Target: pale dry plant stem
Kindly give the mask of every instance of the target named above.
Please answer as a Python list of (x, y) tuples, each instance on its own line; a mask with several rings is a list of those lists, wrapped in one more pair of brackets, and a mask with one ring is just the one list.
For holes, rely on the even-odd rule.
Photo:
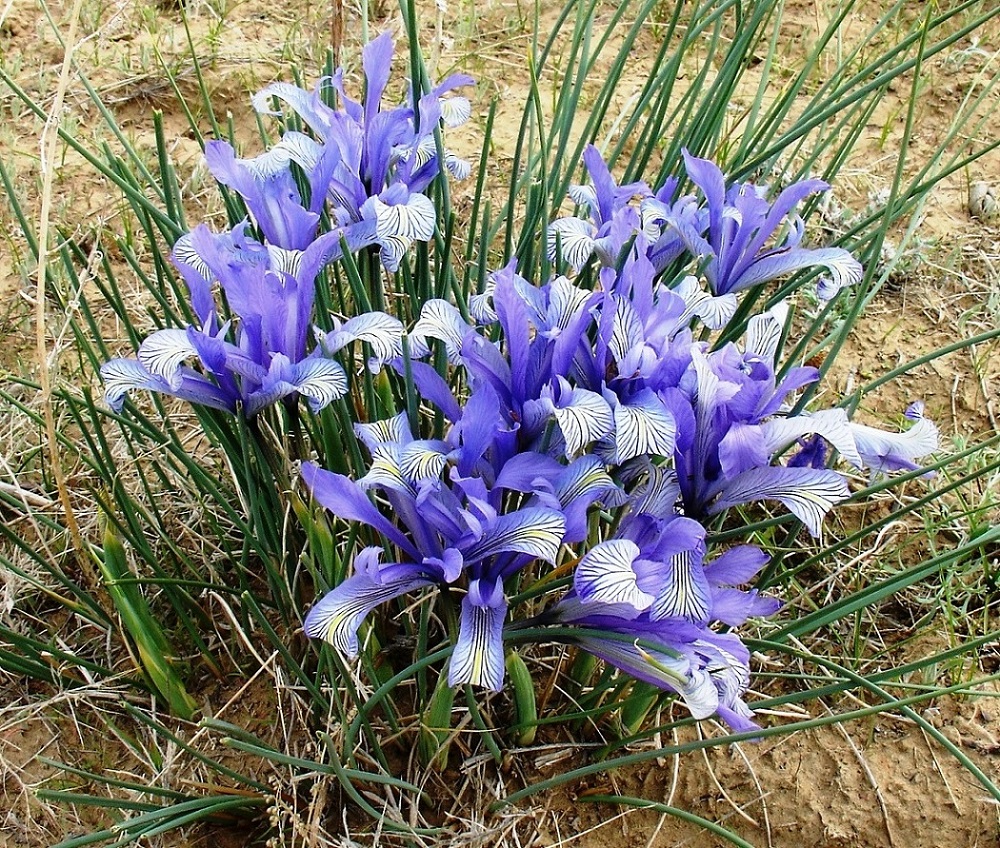
[(52, 398), (52, 390), (46, 331), (46, 293), (48, 244), (58, 133), (76, 45), (76, 33), (83, 0), (74, 0), (65, 41), (66, 47), (54, 100), (40, 139), (41, 165), (43, 177), (38, 242), (37, 286), (35, 306), (36, 350), (39, 371), (40, 397), (45, 423), (47, 444), (53, 476), (56, 484), (66, 523), (80, 567), (92, 587), (98, 586), (96, 570), (90, 561), (70, 499), (59, 452)]
[[(705, 764), (706, 770), (712, 782), (723, 797), (727, 801), (734, 813), (735, 813), (760, 830), (760, 824), (735, 801), (725, 789), (715, 773), (714, 767), (709, 757), (707, 748), (702, 748), (701, 753)], [(705, 737), (701, 724), (698, 724), (697, 727), (699, 739), (704, 739)]]
[(943, 783), (953, 808), (961, 815), (961, 808), (948, 779), (937, 757), (933, 746), (926, 732), (923, 728), (919, 728), (923, 739), (933, 761), (937, 772)]
[[(855, 755), (856, 761), (867, 777), (870, 785), (874, 792), (880, 809), (890, 846), (895, 846), (899, 844), (896, 840), (887, 806), (878, 781), (864, 755), (855, 742), (848, 733), (843, 724), (838, 722), (834, 725), (839, 731)], [(824, 703), (824, 708), (829, 715), (833, 716), (833, 711)]]
[(773, 848), (773, 843), (772, 832), (766, 799), (769, 792), (765, 792), (751, 761), (744, 749), (742, 743), (734, 743), (732, 749), (740, 758), (744, 763), (751, 778), (758, 792), (758, 799), (761, 805), (763, 824), (766, 836), (768, 848)]
[(0, 13), (0, 26), (4, 23), (13, 5), (14, 0), (8, 0), (4, 5), (2, 13)]

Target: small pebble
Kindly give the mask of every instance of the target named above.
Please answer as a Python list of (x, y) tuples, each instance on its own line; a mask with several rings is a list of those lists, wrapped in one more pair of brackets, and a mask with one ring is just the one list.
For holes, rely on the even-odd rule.
[(1000, 219), (1000, 199), (997, 192), (993, 187), (982, 181), (976, 181), (969, 186), (969, 194), (968, 209), (971, 216), (983, 222), (994, 222)]

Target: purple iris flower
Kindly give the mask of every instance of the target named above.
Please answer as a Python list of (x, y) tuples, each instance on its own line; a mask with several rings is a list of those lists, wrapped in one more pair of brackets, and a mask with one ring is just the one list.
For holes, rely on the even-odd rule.
[[(563, 375), (572, 373), (574, 360), (594, 319), (590, 308), (601, 296), (575, 287), (566, 277), (557, 277), (541, 289), (533, 286), (508, 267), (492, 275), (487, 291), (474, 303), (474, 312), (484, 321), (496, 321), (502, 329), (503, 345), (499, 346), (464, 321), (457, 309), (443, 300), (432, 300), (425, 304), (410, 337), (414, 357), (425, 357), (429, 351), (428, 339), (441, 340), (451, 363), (464, 366), (474, 382), (490, 385), (499, 398), (505, 419), (518, 424), (518, 440), (523, 449), (536, 450), (571, 456), (590, 443), (610, 433), (614, 416), (606, 400), (598, 392), (572, 387)], [(557, 426), (554, 431), (548, 428), (551, 421)]]
[(811, 267), (825, 267), (839, 287), (860, 281), (863, 269), (850, 253), (840, 248), (803, 249), (800, 245), (803, 232), (801, 219), (791, 215), (793, 208), (809, 195), (830, 188), (822, 180), (804, 180), (789, 186), (772, 202), (765, 200), (760, 189), (748, 183), (734, 183), (727, 188), (723, 173), (713, 162), (695, 157), (684, 151), (684, 158), (689, 178), (701, 191), (706, 200), (707, 226), (699, 233), (705, 219), (671, 216), (667, 221), (685, 243), (690, 253), (704, 262), (703, 270), (713, 296), (723, 296)]
[[(696, 541), (698, 533), (684, 540), (687, 528), (681, 529), (679, 541), (664, 542), (656, 537), (663, 527), (655, 533), (646, 532), (647, 543), (640, 555), (638, 546), (624, 538), (609, 539), (595, 546), (580, 562), (571, 592), (541, 617), (543, 621), (577, 626), (581, 630), (566, 639), (643, 681), (679, 693), (695, 718), (702, 719), (716, 714), (737, 731), (755, 730), (751, 712), (742, 699), (749, 682), (749, 653), (736, 634), (715, 632), (708, 625), (714, 621), (733, 626), (742, 624), (748, 616), (771, 616), (780, 606), (780, 602), (735, 587), (751, 580), (769, 559), (757, 548), (749, 545), (731, 549), (708, 564), (692, 563), (691, 553), (698, 550), (697, 542), (691, 551), (668, 551)], [(682, 580), (671, 579), (663, 564), (642, 558), (668, 555), (675, 567), (682, 563), (688, 576)], [(673, 597), (665, 607), (661, 601), (664, 590)], [(600, 569), (587, 559), (608, 561)], [(633, 535), (642, 535), (638, 527), (632, 528)], [(640, 580), (650, 592), (639, 588)]]
[[(861, 461), (844, 410), (831, 410), (811, 415), (788, 416), (784, 401), (791, 392), (817, 379), (819, 373), (813, 368), (792, 368), (780, 382), (774, 372), (775, 349), (785, 320), (783, 310), (761, 314), (751, 320), (744, 352), (731, 343), (714, 352), (695, 345), (690, 368), (674, 398), (674, 412), (685, 421), (680, 425), (674, 462), (686, 515), (701, 520), (738, 504), (767, 499), (778, 500), (804, 523), (813, 535), (818, 535), (823, 518), (833, 504), (849, 496), (846, 484), (841, 474), (827, 469), (776, 464), (775, 459), (800, 438), (817, 433), (857, 467)], [(681, 396), (687, 397), (690, 406), (686, 408)]]
[[(410, 103), (388, 108), (382, 102), (389, 79), (394, 49), (392, 38), (387, 32), (364, 46), (362, 60), (366, 91), (362, 103), (351, 99), (344, 88), (342, 68), (331, 78), (321, 79), (313, 93), (285, 83), (273, 83), (254, 96), (253, 103), (258, 112), (271, 114), (270, 101), (275, 97), (293, 108), (321, 142), (307, 145), (293, 132), (294, 148), (287, 153), (309, 174), (321, 173), (325, 181), (310, 178), (313, 204), (329, 199), (334, 217), (341, 226), (366, 224), (374, 229), (374, 239), (380, 245), (383, 263), (389, 271), (397, 270), (406, 250), (415, 241), (428, 241), (434, 234), (437, 216), (433, 204), (422, 194), (441, 170), (434, 130), (442, 124), (449, 127), (461, 125), (471, 115), (468, 100), (453, 93), (455, 89), (473, 84), (472, 77), (454, 74), (418, 100), (416, 112)], [(443, 165), (455, 178), (464, 178), (470, 171), (468, 163), (445, 151)], [(334, 110), (323, 101), (323, 87), (332, 86), (340, 96), (343, 108)]]
[[(353, 340), (373, 343), (373, 370), (399, 355), (403, 325), (381, 312), (360, 316), (345, 323), (309, 350), (314, 331), (311, 325), (316, 276), (324, 265), (340, 256), (342, 239), (350, 236), (340, 229), (318, 237), (302, 251), (261, 244), (247, 237), (243, 223), (229, 233), (213, 234), (203, 224), (177, 242), (172, 258), (187, 283), (200, 326), (155, 331), (141, 343), (136, 359), (115, 359), (101, 367), (106, 400), (113, 409), (120, 410), (129, 389), (151, 390), (236, 414), (240, 409), (248, 418), (281, 398), (298, 394), (306, 398), (315, 413), (347, 391), (347, 377), (341, 365), (330, 357)], [(232, 316), (224, 322), (217, 312), (212, 290), (217, 283), (223, 292)]]
[[(469, 683), (499, 691), (504, 677), (502, 630), (508, 607), (502, 586), (508, 577), (536, 559), (554, 564), (566, 530), (566, 519), (558, 507), (530, 505), (505, 512), (499, 510), (503, 489), (490, 490), (482, 478), (461, 476), (455, 454), (468, 449), (475, 454), (489, 446), (489, 439), (475, 439), (481, 422), (473, 404), (473, 421), (456, 452), (446, 444), (414, 440), (404, 416), (374, 425), (358, 425), (358, 433), (373, 455), (371, 469), (358, 483), (305, 462), (302, 468), (303, 480), (319, 502), (337, 516), (371, 526), (396, 551), (397, 561), (382, 562), (383, 548), (367, 548), (356, 556), (354, 574), (322, 598), (305, 619), (305, 633), (331, 642), (349, 659), (358, 653), (357, 631), (365, 615), (383, 602), (426, 586), (455, 584), (461, 579), (467, 591), (462, 601), (460, 628), (448, 676), (452, 685)], [(368, 499), (367, 490), (379, 491), (397, 519), (392, 522)], [(456, 461), (446, 479), (440, 476), (449, 461)]]
[(578, 273), (591, 257), (596, 254), (604, 265), (614, 265), (622, 248), (634, 234), (643, 230), (643, 220), (639, 210), (631, 205), (632, 199), (652, 197), (649, 187), (640, 181), (618, 187), (596, 146), (588, 145), (583, 154), (584, 163), (592, 181), (590, 185), (572, 185), (569, 192), (571, 199), (589, 214), (589, 218), (565, 217), (558, 219), (549, 226), (547, 235), (549, 260), (555, 261), (557, 248), (561, 248), (561, 255)]
[(717, 620), (736, 627), (749, 615), (768, 615), (778, 608), (770, 599), (758, 599), (754, 593), (734, 593), (721, 587), (748, 582), (762, 567), (767, 558), (759, 549), (749, 546), (733, 549), (706, 567), (705, 529), (700, 523), (678, 513), (675, 506), (677, 490), (669, 473), (650, 465), (645, 483), (635, 490), (628, 501), (629, 509), (613, 537), (592, 546), (581, 559), (575, 571), (574, 588), (579, 598), (586, 603), (626, 604), (640, 612), (648, 612), (651, 620), (671, 618), (684, 619), (703, 626)]
[(680, 620), (666, 619), (655, 621), (646, 613), (638, 613), (626, 605), (586, 604), (571, 594), (557, 605), (553, 613), (560, 623), (577, 626), (580, 631), (570, 636), (553, 637), (574, 644), (641, 681), (679, 694), (695, 719), (701, 720), (716, 714), (738, 733), (759, 728), (752, 720), (753, 713), (743, 699), (750, 681), (749, 652), (735, 633), (721, 633)]
[[(205, 155), (209, 169), (217, 181), (240, 194), (267, 243), (284, 249), (304, 250), (314, 241), (335, 167), (339, 164), (339, 152), (336, 146), (328, 143), (323, 145), (300, 133), (289, 132), (273, 147), (254, 159), (240, 160), (229, 142), (218, 140), (206, 144)], [(310, 190), (308, 206), (304, 204), (290, 166), (294, 161), (305, 174)], [(374, 227), (367, 226), (368, 243), (374, 240)]]

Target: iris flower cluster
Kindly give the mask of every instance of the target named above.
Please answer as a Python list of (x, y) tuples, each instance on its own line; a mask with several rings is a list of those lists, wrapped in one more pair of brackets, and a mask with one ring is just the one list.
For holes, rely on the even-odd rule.
[[(386, 270), (395, 271), (410, 245), (433, 237), (437, 216), (432, 202), (422, 193), (442, 169), (434, 132), (440, 125), (457, 126), (469, 117), (469, 101), (453, 92), (473, 80), (454, 74), (412, 105), (387, 107), (383, 102), (393, 55), (393, 42), (387, 33), (368, 44), (363, 52), (364, 102), (353, 101), (345, 91), (342, 71), (320, 82), (312, 93), (282, 82), (267, 87), (252, 99), (257, 111), (269, 114), (272, 102), (284, 101), (311, 130), (311, 135), (288, 130), (272, 148), (252, 159), (240, 159), (228, 141), (208, 142), (204, 155), (213, 177), (241, 197), (251, 217), (228, 232), (214, 233), (203, 224), (176, 242), (171, 258), (186, 282), (197, 324), (154, 332), (141, 343), (135, 359), (115, 359), (101, 367), (108, 404), (120, 411), (129, 389), (146, 389), (248, 417), (282, 398), (304, 397), (314, 413), (347, 392), (347, 377), (334, 355), (349, 342), (364, 341), (374, 348), (369, 365), (374, 371), (399, 354), (403, 325), (384, 312), (356, 316), (324, 334), (313, 327), (316, 284), (323, 267), (341, 258), (344, 244), (351, 253), (376, 245)], [(453, 174), (468, 174), (468, 164), (445, 152), (444, 167)], [(228, 308), (224, 319), (217, 308), (214, 291), (220, 289)], [(330, 89), (340, 96), (341, 108), (333, 108), (323, 99)]]
[[(824, 186), (814, 181), (791, 186), (770, 205), (752, 185), (721, 186), (721, 172), (709, 162), (688, 157), (689, 177), (706, 192), (704, 205), (686, 197), (669, 207), (641, 184), (618, 187), (592, 147), (585, 157), (594, 185), (574, 188), (572, 197), (592, 215), (555, 222), (549, 231), (577, 271), (594, 255), (599, 259), (598, 284), (592, 291), (559, 274), (540, 287), (518, 275), (515, 262), (495, 273), (469, 305), (470, 321), (444, 299), (427, 302), (408, 338), (413, 361), (404, 364), (424, 400), (437, 407), (450, 425), (442, 440), (416, 439), (405, 415), (357, 428), (372, 460), (369, 472), (357, 482), (306, 463), (302, 476), (317, 500), (338, 517), (373, 527), (392, 550), (365, 548), (355, 559), (355, 573), (317, 602), (305, 621), (306, 634), (331, 641), (347, 658), (357, 655), (359, 624), (377, 605), (422, 588), (459, 589), (462, 610), (448, 681), (500, 690), (504, 677), (504, 637), (530, 626), (558, 625), (551, 632), (649, 683), (677, 692), (698, 719), (716, 714), (738, 731), (755, 727), (743, 697), (749, 681), (748, 651), (732, 628), (777, 611), (780, 602), (745, 587), (769, 559), (752, 544), (710, 552), (706, 528), (729, 508), (766, 500), (781, 503), (816, 536), (829, 509), (849, 495), (843, 474), (824, 466), (827, 445), (853, 466), (879, 472), (909, 466), (936, 447), (937, 428), (914, 407), (915, 426), (899, 435), (851, 423), (842, 408), (792, 414), (793, 394), (820, 377), (815, 367), (782, 367), (777, 354), (788, 316), (783, 304), (750, 318), (742, 342), (712, 346), (693, 333), (697, 318), (711, 329), (720, 310), (702, 306), (768, 279), (816, 264), (854, 280), (860, 268), (845, 250), (798, 248), (798, 228), (778, 246), (767, 243), (795, 201)], [(553, 573), (572, 572), (567, 592), (533, 619), (511, 616), (507, 591)], [(704, 292), (692, 276), (672, 287), (661, 271), (686, 253), (709, 284)], [(437, 345), (462, 376), (461, 395), (425, 361)]]
[[(746, 319), (739, 341), (711, 342), (712, 331), (731, 326), (742, 292), (803, 269), (822, 268), (832, 277), (828, 291), (860, 280), (861, 266), (842, 248), (805, 248), (795, 205), (827, 185), (811, 179), (787, 187), (772, 202), (761, 186), (727, 181), (716, 164), (684, 153), (685, 174), (698, 193), (680, 196), (676, 177), (654, 190), (640, 182), (619, 187), (595, 147), (583, 154), (592, 183), (570, 190), (581, 215), (553, 221), (546, 234), (550, 259), (567, 270), (538, 285), (519, 274), (516, 260), (493, 273), (462, 311), (447, 300), (428, 300), (407, 335), (399, 319), (377, 311), (356, 316), (324, 333), (314, 329), (314, 299), (322, 269), (348, 251), (377, 248), (386, 269), (395, 272), (412, 242), (432, 237), (437, 215), (424, 190), (443, 168), (462, 177), (469, 167), (441, 148), (434, 130), (467, 119), (470, 104), (454, 91), (472, 80), (452, 75), (412, 106), (384, 107), (393, 43), (384, 35), (364, 48), (365, 97), (351, 100), (339, 72), (310, 92), (283, 83), (266, 87), (252, 102), (261, 113), (281, 102), (296, 113), (310, 133), (288, 131), (274, 147), (254, 159), (240, 159), (226, 141), (209, 143), (205, 156), (216, 179), (242, 197), (251, 219), (222, 234), (199, 226), (174, 246), (173, 260), (188, 285), (196, 324), (152, 333), (134, 359), (116, 359), (102, 368), (109, 405), (120, 410), (128, 389), (148, 389), (249, 417), (273, 402), (303, 397), (315, 413), (349, 388), (337, 351), (356, 340), (369, 345), (371, 370), (392, 367), (415, 389), (422, 403), (389, 418), (354, 425), (369, 461), (359, 480), (303, 462), (300, 477), (316, 501), (342, 520), (371, 528), (370, 544), (354, 554), (352, 574), (317, 601), (304, 622), (307, 635), (327, 640), (348, 660), (359, 654), (361, 623), (377, 606), (415, 592), (451, 593), (461, 604), (447, 680), (499, 691), (505, 680), (505, 639), (546, 636), (576, 645), (637, 678), (678, 694), (697, 719), (717, 715), (737, 731), (755, 727), (744, 697), (749, 681), (749, 653), (734, 628), (777, 611), (781, 602), (747, 587), (768, 561), (767, 553), (749, 543), (717, 549), (708, 534), (729, 510), (763, 501), (778, 502), (816, 536), (829, 509), (849, 495), (844, 475), (828, 466), (831, 450), (849, 465), (878, 474), (911, 467), (937, 447), (937, 430), (917, 403), (906, 412), (914, 425), (899, 434), (852, 423), (842, 408), (800, 412), (795, 395), (820, 377), (816, 368), (779, 361), (789, 310), (781, 303)], [(527, 618), (510, 602), (514, 591), (546, 599)], [(445, 422), (438, 438), (424, 438), (432, 419)], [(342, 103), (336, 110), (326, 103), (331, 89)], [(228, 311), (216, 307), (220, 288)]]

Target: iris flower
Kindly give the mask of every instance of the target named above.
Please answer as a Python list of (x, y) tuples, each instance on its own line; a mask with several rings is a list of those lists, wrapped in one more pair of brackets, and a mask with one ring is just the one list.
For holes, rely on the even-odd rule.
[[(769, 558), (755, 546), (741, 546), (730, 549), (709, 563), (704, 562), (704, 530), (695, 521), (662, 512), (658, 515), (632, 511), (614, 538), (595, 544), (581, 560), (575, 572), (573, 590), (538, 620), (580, 628), (566, 639), (645, 682), (679, 693), (696, 719), (717, 714), (737, 731), (753, 729), (752, 713), (742, 699), (749, 681), (748, 652), (736, 635), (710, 629), (713, 622), (738, 627), (750, 616), (770, 616), (781, 606), (777, 600), (737, 588), (753, 579)], [(648, 494), (631, 499), (632, 510), (640, 510), (650, 505)]]
[[(101, 367), (107, 403), (119, 412), (129, 389), (144, 389), (172, 395), (194, 403), (249, 417), (282, 398), (298, 394), (306, 398), (315, 413), (347, 391), (347, 379), (342, 366), (331, 357), (348, 343), (359, 340), (373, 342), (377, 353), (369, 365), (376, 369), (399, 354), (402, 324), (381, 312), (364, 315), (347, 322), (309, 351), (314, 331), (311, 323), (316, 277), (322, 267), (340, 255), (342, 238), (349, 237), (345, 231), (334, 231), (312, 241), (305, 250), (288, 250), (254, 241), (247, 236), (245, 223), (229, 233), (213, 234), (203, 224), (177, 242), (171, 257), (189, 286), (193, 310), (201, 324), (180, 329), (163, 329), (150, 334), (140, 345), (136, 359), (114, 359)], [(218, 314), (212, 292), (215, 283), (222, 289), (232, 317), (224, 322)]]
[(583, 154), (584, 164), (592, 180), (591, 185), (572, 185), (569, 193), (572, 200), (589, 214), (589, 218), (565, 217), (558, 219), (549, 226), (547, 235), (549, 260), (555, 261), (557, 248), (561, 248), (561, 256), (578, 272), (595, 253), (604, 265), (614, 265), (621, 249), (633, 234), (643, 229), (643, 223), (638, 210), (630, 204), (633, 199), (651, 197), (651, 192), (645, 183), (639, 182), (618, 186), (596, 146), (588, 145)]
[[(373, 227), (386, 269), (396, 271), (406, 250), (415, 241), (427, 241), (433, 236), (437, 216), (433, 204), (422, 194), (441, 170), (434, 130), (442, 124), (454, 128), (470, 117), (469, 101), (453, 92), (474, 82), (471, 77), (459, 74), (450, 76), (418, 101), (416, 112), (410, 103), (389, 108), (383, 104), (395, 49), (390, 35), (386, 32), (363, 47), (364, 100), (354, 101), (345, 91), (342, 68), (331, 78), (321, 79), (312, 93), (285, 83), (274, 83), (255, 95), (252, 102), (259, 113), (281, 115), (270, 108), (273, 98), (284, 102), (302, 118), (318, 140), (311, 148), (296, 139), (296, 147), (288, 152), (308, 174), (317, 172), (308, 166), (315, 161), (327, 183), (310, 179), (314, 202), (329, 199), (337, 222), (342, 226), (365, 223)], [(469, 164), (445, 151), (444, 166), (457, 179), (469, 175)], [(342, 109), (333, 109), (323, 101), (323, 88), (331, 87), (340, 95)], [(308, 147), (309, 156), (301, 157)]]
[(803, 230), (801, 218), (791, 215), (795, 206), (810, 195), (830, 188), (826, 182), (814, 179), (800, 181), (785, 188), (772, 203), (767, 201), (758, 187), (748, 183), (734, 183), (727, 187), (723, 173), (713, 162), (695, 157), (684, 151), (684, 159), (689, 178), (701, 191), (705, 199), (705, 217), (667, 215), (667, 224), (678, 233), (690, 253), (698, 259), (713, 297), (723, 297), (804, 269), (818, 267), (826, 269), (837, 289), (858, 282), (862, 275), (862, 267), (847, 250), (839, 248), (805, 248), (800, 246)]
[[(446, 446), (413, 439), (403, 416), (389, 424), (359, 425), (359, 434), (372, 453), (372, 470), (358, 483), (305, 462), (301, 470), (304, 482), (318, 502), (339, 517), (371, 526), (395, 551), (392, 561), (383, 561), (384, 547), (367, 547), (355, 557), (353, 574), (323, 597), (310, 612), (304, 624), (307, 635), (328, 640), (348, 659), (358, 654), (357, 630), (368, 613), (384, 602), (427, 586), (461, 584), (466, 592), (462, 600), (459, 632), (448, 675), (451, 685), (468, 683), (494, 690), (502, 688), (504, 673), (502, 631), (508, 608), (503, 587), (504, 579), (537, 559), (553, 564), (566, 531), (566, 520), (559, 508), (531, 505), (505, 512), (497, 510), (497, 497), (480, 477), (462, 477), (454, 465), (446, 481), (440, 476), (447, 463)], [(397, 520), (392, 522), (369, 499), (367, 490), (379, 491)], [(473, 434), (479, 431), (479, 420), (470, 423), (466, 448), (478, 452), (483, 442), (473, 446)]]

